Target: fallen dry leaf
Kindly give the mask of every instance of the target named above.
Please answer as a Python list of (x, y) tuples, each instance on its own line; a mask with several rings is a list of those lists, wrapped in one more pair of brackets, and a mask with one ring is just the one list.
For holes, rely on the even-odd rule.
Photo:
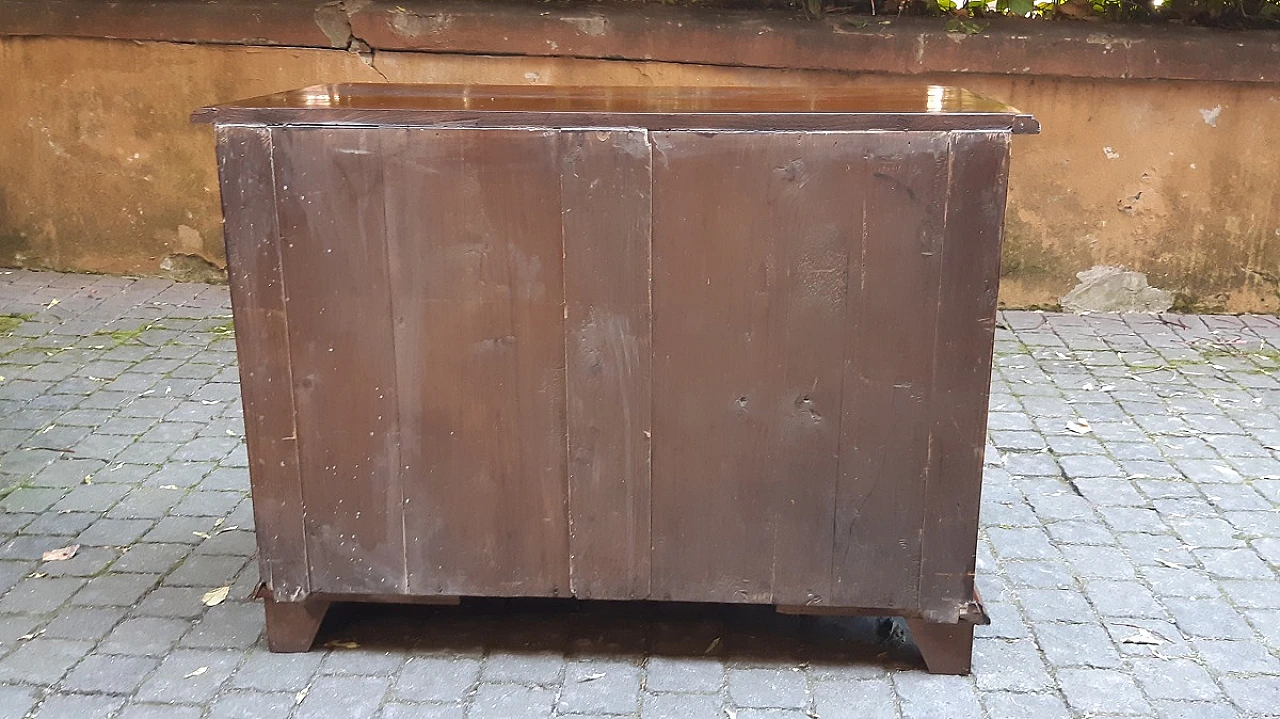
[(300, 703), (304, 700), (307, 695), (309, 691), (309, 686), (296, 693), (294, 697), (294, 701), (295, 705)]
[(1165, 641), (1148, 630), (1140, 628), (1135, 634), (1121, 640), (1122, 643), (1138, 645), (1146, 645), (1155, 646), (1165, 643)]
[(323, 645), (325, 648), (342, 649), (355, 649), (360, 647), (358, 642), (347, 640), (332, 640), (327, 642)]
[(1082, 435), (1090, 433), (1093, 431), (1087, 420), (1083, 419), (1079, 419), (1067, 423), (1066, 428), (1067, 430), (1076, 434)]
[(207, 666), (202, 666), (183, 676), (184, 679), (191, 678), (202, 675), (207, 672), (208, 668)]
[(720, 637), (715, 637), (704, 651), (704, 655), (708, 655), (712, 653), (720, 645), (721, 639)]
[(205, 606), (212, 607), (222, 603), (228, 597), (230, 586), (225, 586), (209, 591), (202, 596), (202, 602)]
[(47, 551), (42, 554), (42, 561), (61, 561), (70, 559), (75, 556), (80, 547), (80, 544), (73, 544), (60, 548)]
[(607, 675), (602, 672), (596, 672), (587, 675), (578, 680), (581, 684), (582, 683), (593, 681), (603, 678)]

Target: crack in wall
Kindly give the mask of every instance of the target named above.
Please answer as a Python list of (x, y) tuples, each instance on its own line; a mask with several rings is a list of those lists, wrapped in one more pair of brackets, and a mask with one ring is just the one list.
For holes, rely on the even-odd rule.
[(352, 17), (373, 0), (331, 0), (317, 7), (314, 16), (316, 24), (331, 42), (332, 47), (354, 53), (367, 65), (386, 81), (391, 81), (376, 64), (376, 52), (368, 42), (353, 33)]

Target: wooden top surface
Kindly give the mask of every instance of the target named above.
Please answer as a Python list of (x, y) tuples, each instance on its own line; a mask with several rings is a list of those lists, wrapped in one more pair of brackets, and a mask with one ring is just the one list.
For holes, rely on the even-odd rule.
[(191, 115), (194, 123), (264, 125), (320, 125), (456, 127), (640, 127), (652, 130), (685, 129), (805, 130), (1006, 130), (1018, 133), (1038, 133), (1039, 125), (1031, 115), (960, 88), (925, 84), (884, 87), (658, 87), (361, 84), (338, 84), (314, 86), (200, 109)]

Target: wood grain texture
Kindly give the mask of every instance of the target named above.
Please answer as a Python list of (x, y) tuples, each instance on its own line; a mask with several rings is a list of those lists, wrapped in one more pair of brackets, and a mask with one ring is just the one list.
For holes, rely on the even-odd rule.
[(329, 599), (311, 599), (300, 602), (282, 602), (267, 598), (263, 600), (268, 649), (273, 652), (282, 653), (294, 653), (310, 651), (330, 605)]
[(832, 512), (837, 475), (847, 251), (861, 218), (859, 205), (849, 200), (858, 175), (851, 168), (864, 143), (852, 135), (654, 133), (653, 253), (654, 433), (653, 464), (653, 597), (668, 599), (805, 605), (826, 602), (830, 594)]
[(840, 455), (839, 489), (835, 501), (833, 603), (842, 606), (915, 607), (918, 597), (921, 528), (924, 517), (923, 482), (930, 463), (931, 403), (945, 205), (940, 201), (947, 188), (947, 141), (944, 133), (868, 133), (865, 138), (856, 203), (862, 216), (861, 236), (849, 264), (849, 314), (843, 354), (844, 403)]
[(908, 626), (913, 640), (920, 651), (930, 674), (968, 675), (971, 669), (974, 628), (973, 624), (942, 624), (932, 623), (920, 618), (907, 618), (906, 622)]
[(947, 198), (947, 215), (936, 339), (934, 345), (934, 397), (931, 410), (932, 431), (931, 466), (925, 485), (925, 511), (922, 534), (923, 549), (920, 582), (921, 615), (933, 621), (954, 622), (967, 612), (974, 595), (973, 579), (985, 441), (1009, 155), (1008, 133), (958, 132), (949, 134), (951, 167)]
[(299, 474), (285, 292), (280, 260), (270, 129), (233, 127), (216, 129), (226, 245), (255, 520), (258, 542), (261, 579), (285, 602), (305, 599), (310, 590), (303, 522), (303, 502)]
[(395, 369), (386, 247), (382, 145), (378, 130), (289, 128), (275, 131), (276, 178), (291, 353), (308, 550), (313, 592), (403, 593), (406, 589), (400, 482), (397, 470), (400, 439), (397, 424)]
[(565, 281), (565, 321), (571, 584), (574, 597), (595, 599), (641, 599), (650, 593), (650, 285), (650, 150), (647, 133), (640, 130), (562, 132), (561, 136)]
[(405, 528), (409, 543), (409, 589), (414, 594), (514, 596), (551, 596), (568, 594), (569, 554), (567, 515), (561, 202), (558, 142), (554, 133), (540, 131), (384, 129), (396, 350), (403, 445), (401, 470), (405, 479)]

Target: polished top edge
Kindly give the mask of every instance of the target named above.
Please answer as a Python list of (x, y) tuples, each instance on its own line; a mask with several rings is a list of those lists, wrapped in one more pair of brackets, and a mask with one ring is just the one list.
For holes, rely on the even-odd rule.
[(192, 121), (218, 124), (321, 125), (539, 125), (565, 127), (633, 124), (651, 129), (707, 128), (744, 129), (787, 129), (791, 126), (807, 129), (859, 129), (876, 127), (933, 130), (960, 129), (1007, 129), (1017, 132), (1038, 132), (1034, 118), (1009, 106), (957, 87), (919, 84), (870, 87), (801, 87), (797, 86), (689, 87), (391, 84), (354, 83), (313, 86), (199, 109), (192, 116)]

